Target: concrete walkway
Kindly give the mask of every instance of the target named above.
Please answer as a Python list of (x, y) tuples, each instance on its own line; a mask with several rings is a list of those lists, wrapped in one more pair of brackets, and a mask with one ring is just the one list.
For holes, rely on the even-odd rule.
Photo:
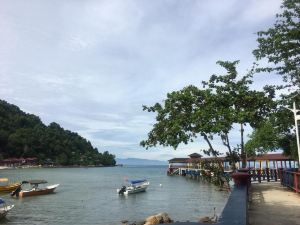
[(298, 194), (285, 187), (281, 186), (280, 182), (267, 182), (269, 183), (252, 184), (251, 186), (249, 200), (250, 200), (249, 213), (249, 225), (300, 225), (300, 194)]

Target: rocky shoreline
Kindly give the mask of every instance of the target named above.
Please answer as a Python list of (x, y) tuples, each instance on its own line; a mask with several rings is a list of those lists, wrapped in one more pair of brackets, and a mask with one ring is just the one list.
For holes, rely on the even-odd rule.
[[(131, 222), (127, 220), (121, 221), (121, 225), (148, 225), (165, 224), (169, 224), (174, 222), (169, 216), (168, 214), (164, 212), (165, 213), (161, 213), (147, 217), (145, 220), (141, 221), (131, 221)], [(200, 223), (213, 224), (218, 222), (218, 217), (214, 212), (214, 216), (212, 217), (208, 217), (208, 216), (200, 218), (198, 222)], [(188, 220), (187, 222), (189, 222)]]
[(149, 225), (162, 224), (166, 224), (171, 223), (173, 222), (167, 213), (158, 213), (160, 214), (153, 215), (146, 218), (145, 220), (141, 221), (137, 221), (131, 222), (126, 220), (122, 221), (121, 220), (122, 225)]

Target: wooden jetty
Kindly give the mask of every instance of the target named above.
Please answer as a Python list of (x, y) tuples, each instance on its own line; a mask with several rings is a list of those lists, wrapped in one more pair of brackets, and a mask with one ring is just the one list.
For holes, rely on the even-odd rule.
[[(252, 181), (260, 182), (280, 179), (283, 170), (289, 169), (290, 176), (298, 176), (293, 174), (293, 169), (294, 169), (298, 166), (296, 161), (293, 159), (280, 153), (275, 153), (273, 154), (266, 154), (254, 157), (249, 157), (247, 160), (249, 171), (251, 175)], [(174, 158), (169, 160), (169, 165), (167, 173), (169, 175), (174, 175), (189, 176), (193, 178), (197, 178), (199, 176), (204, 173), (210, 173), (210, 171), (206, 170), (201, 166), (204, 161), (214, 163), (216, 158), (208, 157), (202, 157), (200, 154), (194, 153), (190, 155), (189, 154), (189, 158)], [(231, 173), (232, 171), (228, 162), (225, 157), (217, 157), (224, 169), (225, 173)], [(236, 162), (236, 168), (239, 169), (241, 168), (241, 162)], [(289, 177), (289, 182), (291, 179)], [(297, 183), (300, 184), (300, 181)]]

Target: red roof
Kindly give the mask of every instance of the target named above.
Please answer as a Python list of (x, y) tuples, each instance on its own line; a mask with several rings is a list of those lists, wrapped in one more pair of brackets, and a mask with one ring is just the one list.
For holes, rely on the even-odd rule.
[(203, 157), (199, 154), (197, 153), (193, 153), (188, 156), (191, 158), (198, 158)]
[[(289, 160), (293, 160), (291, 157), (283, 155), (284, 154), (278, 153), (271, 153), (273, 154), (268, 154), (260, 155), (248, 158), (247, 161), (255, 161), (253, 160), (259, 161), (259, 160), (263, 161), (267, 160), (274, 161), (279, 161), (284, 160), (282, 161)], [(169, 160), (169, 163), (198, 163), (204, 161), (211, 161), (215, 158), (213, 157), (206, 157), (204, 158), (174, 158)], [(226, 161), (226, 157), (216, 157), (222, 161)]]
[[(189, 163), (196, 163), (206, 161), (214, 161), (212, 160), (216, 159), (215, 157), (207, 157), (203, 158), (191, 158), (186, 161)], [(226, 157), (217, 157), (217, 158), (218, 159), (222, 161), (226, 161), (225, 158)]]
[(282, 153), (272, 153), (274, 154), (269, 154), (259, 155), (254, 157), (248, 158), (248, 161), (259, 160), (263, 160), (261, 161), (268, 160), (276, 161), (285, 160), (294, 160), (291, 157), (283, 155)]
[(175, 158), (168, 160), (169, 162), (170, 163), (187, 163), (188, 158)]

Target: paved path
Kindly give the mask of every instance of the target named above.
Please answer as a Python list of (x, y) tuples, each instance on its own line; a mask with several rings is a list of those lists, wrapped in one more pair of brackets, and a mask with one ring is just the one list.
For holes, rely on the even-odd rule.
[(268, 183), (252, 184), (250, 191), (250, 197), (249, 218), (249, 225), (300, 225), (300, 194), (297, 194), (283, 186), (278, 182), (270, 182)]

